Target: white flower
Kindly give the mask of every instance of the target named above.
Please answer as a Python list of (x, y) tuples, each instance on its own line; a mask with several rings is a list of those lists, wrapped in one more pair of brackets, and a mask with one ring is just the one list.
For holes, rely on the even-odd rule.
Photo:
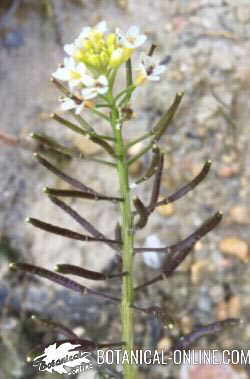
[(116, 30), (116, 34), (118, 38), (119, 44), (125, 48), (134, 49), (140, 46), (145, 42), (147, 38), (146, 35), (142, 34), (140, 34), (140, 31), (138, 27), (136, 26), (131, 26), (127, 32), (126, 34), (123, 34), (118, 27)]
[(108, 80), (106, 76), (102, 75), (95, 79), (89, 75), (84, 75), (82, 78), (82, 83), (87, 87), (82, 89), (81, 93), (84, 99), (88, 100), (93, 98), (99, 95), (105, 94), (108, 90)]
[(71, 98), (67, 97), (64, 97), (59, 99), (60, 103), (61, 101), (61, 108), (63, 111), (74, 110), (76, 114), (80, 114), (83, 109), (85, 105), (84, 101), (83, 101), (80, 103), (78, 103)]
[(71, 90), (81, 84), (82, 76), (86, 74), (86, 68), (83, 63), (76, 63), (73, 58), (65, 58), (63, 67), (59, 67), (52, 75), (54, 78), (63, 81), (68, 81), (69, 87)]
[(101, 21), (94, 27), (90, 27), (88, 26), (83, 28), (79, 36), (76, 40), (76, 42), (79, 41), (83, 40), (88, 38), (92, 32), (98, 32), (103, 34), (104, 33), (107, 31), (107, 25), (106, 21)]
[(153, 57), (149, 56), (144, 53), (142, 53), (140, 57), (140, 63), (137, 69), (139, 73), (139, 74), (136, 80), (137, 84), (140, 84), (146, 80), (154, 81), (158, 81), (160, 80), (160, 76), (166, 69), (165, 65), (162, 65), (157, 62)]
[(87, 26), (82, 29), (79, 35), (72, 44), (68, 44), (64, 45), (64, 50), (69, 56), (73, 56), (77, 51), (78, 49), (83, 47), (83, 44), (85, 40), (89, 38), (90, 34), (93, 32), (105, 33), (107, 30), (107, 25), (106, 21), (101, 21), (94, 27)]

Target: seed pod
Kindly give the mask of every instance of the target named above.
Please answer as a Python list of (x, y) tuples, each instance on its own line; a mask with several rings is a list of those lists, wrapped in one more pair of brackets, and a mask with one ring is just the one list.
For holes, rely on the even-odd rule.
[(148, 218), (148, 213), (147, 209), (140, 199), (137, 197), (136, 197), (133, 202), (134, 202), (134, 205), (139, 216), (139, 219), (135, 226), (140, 229), (141, 229), (146, 226)]
[(35, 153), (34, 155), (37, 159), (41, 165), (42, 165), (61, 179), (68, 183), (69, 184), (73, 187), (80, 190), (84, 192), (88, 192), (99, 195), (98, 194), (98, 193), (92, 189), (82, 183), (76, 179), (73, 178), (69, 176), (54, 166), (48, 161), (39, 155), (40, 154)]
[(90, 236), (81, 234), (65, 228), (62, 228), (58, 226), (44, 222), (34, 218), (27, 218), (26, 221), (34, 226), (51, 233), (63, 236), (67, 238), (83, 241), (97, 241), (108, 242), (112, 243), (113, 241), (111, 240), (99, 238), (95, 238)]
[(203, 326), (200, 327), (188, 334), (182, 337), (176, 342), (171, 350), (173, 351), (176, 350), (184, 350), (188, 348), (192, 345), (199, 339), (206, 335), (211, 335), (216, 334), (221, 332), (226, 328), (234, 326), (239, 324), (241, 320), (237, 319), (224, 319), (226, 320), (216, 322)]
[(58, 332), (66, 337), (71, 338), (77, 338), (77, 335), (71, 331), (71, 330), (60, 323), (52, 321), (53, 320), (42, 319), (40, 318), (36, 315), (32, 315), (31, 318), (34, 321), (40, 324), (46, 326), (44, 327), (49, 328), (47, 327), (57, 330)]
[(62, 189), (57, 189), (45, 187), (43, 192), (47, 193), (52, 196), (67, 197), (80, 198), (84, 198), (92, 200), (105, 200), (109, 201), (116, 202), (122, 201), (122, 199), (117, 197), (111, 197), (103, 195), (100, 194), (100, 195), (93, 193), (88, 192)]
[(145, 181), (150, 178), (157, 172), (157, 168), (159, 167), (161, 159), (161, 155), (160, 150), (158, 146), (154, 146), (154, 147), (152, 150), (153, 155), (152, 158), (151, 162), (148, 168), (142, 177), (140, 178), (136, 181), (136, 185), (137, 185)]
[(155, 141), (158, 141), (161, 137), (166, 131), (176, 112), (184, 94), (185, 93), (181, 92), (176, 94), (174, 101), (170, 107), (158, 122), (153, 129), (152, 132)]
[(177, 200), (181, 198), (187, 194), (188, 192), (192, 190), (205, 178), (209, 171), (212, 163), (209, 159), (204, 165), (202, 169), (198, 175), (191, 181), (182, 187), (171, 195), (167, 197), (155, 204), (155, 208), (162, 205), (168, 204)]

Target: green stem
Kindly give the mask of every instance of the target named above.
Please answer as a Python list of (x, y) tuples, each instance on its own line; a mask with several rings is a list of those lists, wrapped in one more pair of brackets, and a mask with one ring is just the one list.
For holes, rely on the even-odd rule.
[(129, 150), (129, 148), (142, 141), (152, 136), (152, 132), (150, 131), (141, 136), (133, 140), (128, 142), (126, 146), (126, 150)]
[[(120, 205), (122, 222), (121, 221), (122, 239), (123, 243), (122, 250), (122, 258), (123, 266), (122, 270), (128, 273), (123, 277), (122, 288), (121, 317), (122, 329), (122, 339), (125, 343), (124, 349), (125, 349), (129, 355), (134, 346), (134, 312), (132, 306), (134, 298), (133, 287), (133, 261), (134, 239), (133, 217), (130, 191), (129, 184), (128, 166), (126, 158), (126, 152), (118, 115), (118, 111), (114, 106), (111, 117), (115, 140), (115, 147), (117, 163), (117, 170), (119, 179), (120, 193), (123, 200)], [(137, 377), (136, 372), (136, 367), (125, 362), (123, 368), (123, 375), (124, 379), (134, 379)]]

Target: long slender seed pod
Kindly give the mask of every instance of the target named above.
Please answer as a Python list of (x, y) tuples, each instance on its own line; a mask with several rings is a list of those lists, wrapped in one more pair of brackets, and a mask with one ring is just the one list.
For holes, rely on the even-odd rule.
[(162, 179), (162, 175), (164, 164), (164, 155), (162, 154), (161, 153), (159, 163), (156, 171), (152, 188), (152, 191), (150, 200), (149, 204), (147, 208), (148, 213), (151, 213), (154, 209), (158, 200), (160, 192), (161, 181)]
[(204, 165), (202, 169), (198, 175), (195, 178), (185, 185), (171, 195), (163, 199), (155, 204), (154, 207), (152, 204), (149, 208), (149, 209), (151, 213), (156, 207), (174, 202), (179, 199), (186, 195), (189, 192), (195, 188), (207, 175), (210, 169), (212, 163), (209, 159)]
[(135, 292), (136, 291), (140, 290), (157, 282), (165, 279), (170, 277), (175, 271), (175, 270), (187, 256), (192, 250), (192, 249), (193, 248), (189, 249), (182, 250), (178, 258), (180, 258), (177, 260), (168, 262), (168, 264), (165, 264), (164, 268), (162, 269), (163, 271), (158, 275), (154, 277), (148, 281), (134, 288)]
[(69, 149), (64, 146), (60, 144), (51, 137), (44, 134), (32, 133), (31, 132), (30, 137), (37, 141), (43, 145), (47, 145), (47, 146), (52, 148), (59, 152), (69, 156), (70, 158), (71, 156), (71, 154), (70, 149)]
[(176, 112), (178, 108), (184, 94), (183, 92), (179, 92), (181, 93), (177, 93), (173, 102), (169, 108), (155, 126), (152, 131), (152, 133), (154, 136), (154, 141), (158, 141), (166, 131)]
[(59, 123), (62, 124), (73, 131), (84, 136), (85, 136), (89, 133), (87, 131), (83, 129), (69, 121), (61, 117), (55, 113), (53, 113), (51, 114), (51, 118), (52, 118)]
[(112, 274), (106, 274), (90, 270), (85, 269), (81, 267), (69, 264), (59, 264), (55, 266), (55, 271), (64, 274), (69, 274), (93, 280), (105, 280), (113, 278), (120, 278), (125, 275), (126, 275), (126, 273)]
[(85, 278), (93, 280), (97, 280), (97, 281), (101, 280), (105, 280), (106, 278), (105, 274), (89, 270), (82, 268), (78, 266), (67, 264), (59, 264), (55, 266), (55, 271), (64, 274), (69, 274), (74, 275)]
[(141, 229), (146, 226), (148, 219), (148, 214), (146, 206), (143, 203), (137, 196), (133, 201), (135, 207), (139, 217), (139, 219), (136, 224), (135, 227)]
[[(37, 134), (38, 133), (31, 133), (30, 136), (31, 137), (39, 142), (39, 143), (44, 144), (48, 146), (48, 150), (51, 146), (51, 151), (56, 153), (59, 154), (64, 154), (66, 159), (67, 158), (72, 158), (83, 159), (87, 161), (92, 161), (113, 167), (116, 165), (112, 162), (84, 155), (81, 151), (75, 148), (71, 148), (63, 146), (64, 145), (59, 144), (55, 141), (50, 136)], [(105, 138), (110, 138), (106, 136), (105, 136)]]
[(152, 159), (148, 168), (141, 178), (140, 178), (134, 183), (139, 184), (143, 182), (144, 182), (150, 178), (156, 173), (157, 169), (159, 166), (161, 158), (161, 155), (160, 150), (158, 146), (154, 146), (152, 150)]
[(91, 236), (81, 234), (71, 230), (64, 228), (48, 223), (39, 220), (34, 218), (27, 218), (26, 221), (36, 227), (45, 231), (71, 239), (90, 242), (93, 241), (95, 242), (116, 243), (116, 241), (107, 239), (91, 237)]
[(113, 246), (115, 245), (119, 245), (118, 246), (122, 243), (121, 242), (120, 240), (112, 240), (112, 242), (108, 239), (101, 233), (90, 223), (73, 209), (68, 205), (61, 200), (55, 197), (49, 195), (49, 199), (56, 205), (63, 210), (68, 214), (80, 225), (86, 230), (93, 236), (96, 238), (101, 240), (108, 245), (117, 252), (117, 247)]
[[(217, 213), (203, 224), (197, 231), (192, 234), (186, 239), (178, 243), (167, 248), (162, 248), (166, 251), (160, 251), (161, 252), (166, 252), (170, 253), (168, 256), (163, 268), (163, 272), (150, 280), (136, 287), (135, 290), (137, 291), (142, 289), (159, 281), (171, 276), (179, 265), (180, 265), (189, 253), (191, 252), (194, 245), (199, 239), (210, 231), (217, 226), (217, 224), (221, 221), (222, 217), (221, 211)], [(159, 251), (159, 249), (155, 248), (150, 250), (146, 251)], [(167, 251), (166, 249), (173, 249)]]
[(69, 176), (57, 168), (44, 158), (39, 155), (40, 154), (35, 153), (34, 155), (37, 159), (41, 165), (42, 165), (61, 179), (68, 183), (69, 184), (73, 187), (80, 190), (84, 192), (89, 192), (93, 194), (99, 195), (98, 193), (89, 187), (77, 180)]
[(103, 148), (107, 153), (113, 157), (115, 156), (115, 154), (114, 150), (110, 144), (106, 141), (104, 140), (103, 136), (99, 136), (98, 134), (84, 130), (71, 122), (61, 117), (54, 113), (51, 116), (51, 118), (64, 125), (68, 128), (81, 135), (85, 136), (87, 135), (88, 137), (92, 142), (97, 144)]
[(105, 200), (109, 201), (116, 202), (122, 201), (122, 198), (106, 196), (104, 195), (98, 195), (88, 192), (79, 191), (63, 189), (57, 189), (45, 187), (44, 192), (52, 196), (66, 197), (79, 198), (94, 200)]
[(67, 327), (58, 322), (53, 322), (55, 321), (40, 318), (36, 315), (32, 315), (31, 318), (31, 319), (39, 324), (44, 325), (47, 329), (48, 327), (57, 330), (58, 332), (66, 337), (71, 338), (78, 338), (76, 334), (73, 332)]
[(97, 144), (103, 148), (107, 153), (113, 157), (115, 157), (115, 152), (112, 146), (106, 141), (96, 135), (94, 136), (90, 135), (89, 138), (91, 141)]
[(150, 252), (155, 251), (155, 252), (171, 254), (192, 248), (196, 242), (204, 236), (209, 232), (216, 227), (216, 225), (220, 222), (222, 218), (222, 212), (218, 212), (206, 221), (194, 232), (186, 238), (183, 240), (173, 245), (161, 248), (150, 247), (148, 248), (135, 248), (135, 252), (138, 253)]
[(55, 272), (45, 269), (41, 267), (29, 264), (23, 263), (19, 263), (10, 263), (9, 265), (10, 269), (23, 271), (28, 273), (40, 276), (69, 289), (70, 289), (83, 295), (91, 294), (96, 295), (119, 303), (120, 299), (114, 297), (92, 289), (90, 289), (74, 281)]
[(195, 330), (190, 333), (179, 338), (174, 345), (171, 350), (173, 351), (176, 350), (184, 350), (190, 347), (195, 343), (201, 338), (206, 335), (213, 335), (221, 332), (227, 328), (230, 328), (235, 326), (239, 324), (241, 320), (234, 318), (229, 318), (221, 321), (217, 321), (213, 323), (196, 328)]

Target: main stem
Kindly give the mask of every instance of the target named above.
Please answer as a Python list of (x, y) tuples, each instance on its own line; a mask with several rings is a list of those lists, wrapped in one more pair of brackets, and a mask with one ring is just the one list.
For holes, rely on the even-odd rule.
[[(131, 307), (134, 295), (133, 290), (133, 244), (134, 237), (133, 218), (131, 204), (131, 197), (129, 185), (128, 166), (122, 133), (121, 125), (119, 121), (117, 109), (113, 111), (112, 123), (115, 139), (115, 147), (117, 163), (117, 169), (119, 180), (120, 193), (123, 200), (120, 205), (122, 221), (121, 223), (123, 247), (122, 248), (122, 264), (123, 266), (122, 271), (126, 271), (128, 274), (123, 277), (122, 288), (121, 314), (122, 332), (122, 339), (125, 343), (124, 349), (130, 356), (130, 352), (133, 350), (134, 344), (134, 321), (133, 309)], [(124, 379), (134, 379), (137, 377), (136, 372), (136, 367), (125, 362), (123, 366), (123, 375)]]

